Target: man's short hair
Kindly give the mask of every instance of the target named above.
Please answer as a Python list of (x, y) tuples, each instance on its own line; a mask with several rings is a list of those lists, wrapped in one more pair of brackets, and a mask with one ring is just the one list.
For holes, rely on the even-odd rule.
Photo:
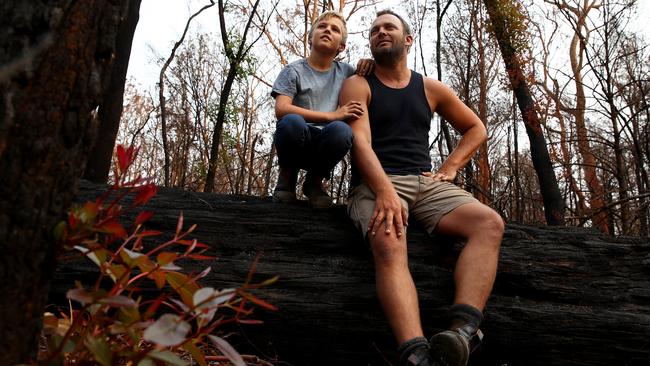
[(389, 9), (385, 9), (377, 12), (376, 17), (377, 17), (388, 14), (388, 15), (392, 15), (398, 18), (401, 22), (406, 36), (412, 36), (412, 34), (411, 29), (409, 25), (404, 19), (404, 18), (395, 12)]
[(342, 37), (341, 40), (341, 44), (346, 44), (347, 39), (348, 35), (346, 22), (345, 18), (342, 13), (335, 11), (330, 10), (324, 12), (318, 16), (312, 24), (308, 34), (308, 41), (311, 46), (313, 32), (316, 27), (320, 21), (334, 17), (339, 19), (342, 23), (343, 27), (341, 30)]

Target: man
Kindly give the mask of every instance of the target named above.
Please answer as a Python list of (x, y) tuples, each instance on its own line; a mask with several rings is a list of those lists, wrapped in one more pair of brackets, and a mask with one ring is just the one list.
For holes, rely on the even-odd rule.
[[(356, 75), (346, 80), (341, 91), (339, 104), (344, 105), (352, 100), (362, 101), (363, 115), (349, 121), (354, 137), (352, 156), (354, 166), (353, 189), (349, 198), (348, 213), (370, 244), (374, 258), (378, 296), (398, 344), (401, 362), (406, 365), (466, 365), (472, 348), (482, 335), (479, 330), (483, 310), (495, 279), (499, 248), (504, 228), (503, 220), (495, 211), (480, 203), (468, 193), (452, 184), (458, 170), (466, 164), (487, 136), (483, 122), (447, 87), (434, 79), (424, 78), (407, 67), (406, 56), (413, 39), (407, 23), (397, 14), (389, 10), (380, 11), (370, 29), (370, 47), (376, 63), (374, 74), (364, 77)], [(411, 214), (430, 232), (457, 236), (467, 241), (457, 261), (454, 276), (456, 288), (454, 303), (450, 309), (450, 330), (434, 335), (429, 342), (424, 337), (420, 321), (417, 293), (408, 267), (406, 232), (407, 219)], [(437, 170), (433, 173), (428, 150), (428, 133), (433, 112), (438, 113), (463, 135), (457, 146)]]
[[(334, 60), (336, 56), (345, 49), (347, 34), (346, 21), (342, 14), (334, 11), (326, 11), (315, 20), (309, 33), (310, 53), (308, 57), (293, 62), (285, 67), (278, 76), (273, 86), (271, 95), (275, 98), (275, 111), (278, 121), (274, 138), (277, 150), (280, 169), (277, 185), (273, 197), (273, 201), (289, 203), (296, 201), (296, 185), (298, 170), (302, 168), (308, 171), (302, 190), (312, 208), (327, 208), (332, 205), (332, 201), (323, 188), (323, 180), (328, 178), (330, 172), (347, 153), (352, 145), (352, 133), (349, 126), (343, 121), (352, 117), (358, 117), (361, 112), (360, 102), (351, 101), (338, 107), (338, 94), (344, 80), (355, 72), (354, 66)], [(362, 74), (373, 67), (371, 60), (361, 60), (358, 65), (358, 71)]]

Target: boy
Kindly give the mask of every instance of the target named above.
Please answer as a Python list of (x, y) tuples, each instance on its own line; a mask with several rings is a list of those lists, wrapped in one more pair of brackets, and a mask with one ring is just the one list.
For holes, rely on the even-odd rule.
[[(275, 98), (275, 113), (278, 120), (274, 137), (280, 169), (277, 185), (273, 197), (273, 202), (296, 202), (296, 182), (299, 169), (305, 169), (307, 173), (303, 188), (304, 195), (308, 197), (310, 206), (314, 208), (329, 208), (332, 204), (332, 200), (323, 188), (323, 180), (328, 178), (331, 171), (352, 147), (352, 131), (344, 120), (359, 118), (363, 112), (360, 101), (353, 101), (338, 107), (338, 95), (344, 80), (356, 71), (351, 65), (334, 60), (337, 55), (345, 49), (347, 37), (346, 23), (342, 14), (332, 11), (326, 11), (315, 20), (309, 33), (310, 54), (306, 59), (302, 59), (289, 64), (281, 71), (273, 86), (271, 95)], [(358, 69), (361, 74), (372, 68), (372, 61), (360, 60)]]

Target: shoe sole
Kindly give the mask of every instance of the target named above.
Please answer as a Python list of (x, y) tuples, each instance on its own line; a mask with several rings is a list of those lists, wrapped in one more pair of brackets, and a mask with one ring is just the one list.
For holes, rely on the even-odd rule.
[(309, 199), (308, 202), (309, 207), (313, 209), (327, 209), (333, 207), (333, 202), (330, 200), (321, 200), (323, 201)]
[(444, 361), (447, 366), (466, 366), (469, 358), (469, 346), (466, 339), (458, 333), (453, 331), (444, 331), (433, 336), (430, 341), (430, 350), (431, 354), (434, 359), (440, 359)]
[(272, 200), (275, 203), (294, 203), (298, 201), (295, 195), (295, 193), (286, 191), (280, 191), (274, 193)]

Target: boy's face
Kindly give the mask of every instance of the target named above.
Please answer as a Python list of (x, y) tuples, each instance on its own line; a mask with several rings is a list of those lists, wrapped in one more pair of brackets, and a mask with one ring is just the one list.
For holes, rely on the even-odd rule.
[(339, 18), (333, 16), (320, 20), (314, 27), (311, 42), (311, 47), (324, 51), (333, 51), (340, 52), (345, 49), (345, 44), (341, 44), (344, 26), (342, 22)]

